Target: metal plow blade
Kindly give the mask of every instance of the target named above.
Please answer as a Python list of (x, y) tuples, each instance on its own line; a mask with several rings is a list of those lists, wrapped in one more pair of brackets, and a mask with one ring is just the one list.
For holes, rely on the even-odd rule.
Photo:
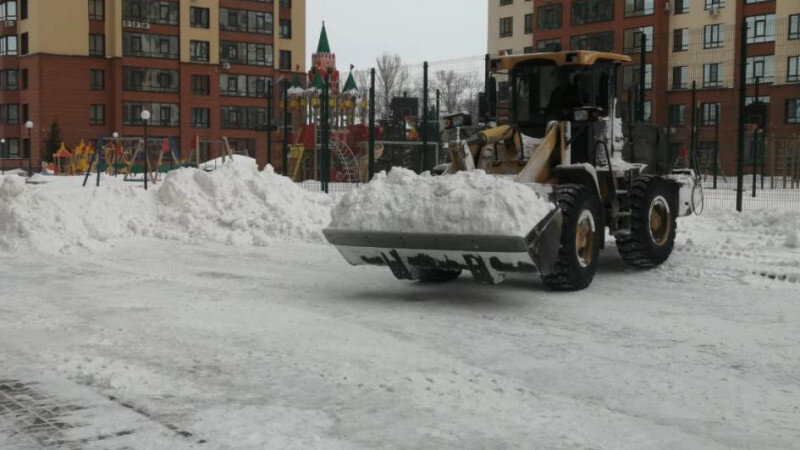
[(369, 265), (388, 266), (398, 279), (418, 280), (421, 269), (469, 270), (478, 281), (493, 284), (501, 283), (507, 273), (520, 272), (546, 275), (552, 273), (557, 257), (561, 233), (562, 217), (560, 210), (556, 209), (547, 216), (526, 236), (468, 235), (450, 234), (339, 230), (327, 229), (323, 232), (329, 242), (334, 245), (351, 265)]

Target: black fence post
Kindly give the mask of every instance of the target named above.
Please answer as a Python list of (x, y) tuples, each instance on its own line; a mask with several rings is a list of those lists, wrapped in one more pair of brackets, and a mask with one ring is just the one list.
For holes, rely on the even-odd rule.
[(267, 163), (272, 166), (272, 126), (273, 104), (273, 96), (274, 92), (272, 82), (267, 84), (267, 124), (266, 122), (267, 130)]
[(745, 129), (746, 120), (745, 115), (746, 91), (746, 70), (747, 48), (747, 36), (748, 26), (746, 21), (743, 21), (741, 25), (739, 71), (739, 115), (737, 169), (737, 180), (736, 207), (737, 211), (742, 212), (743, 208), (744, 173)]
[(436, 89), (436, 128), (437, 134), (436, 138), (437, 144), (435, 155), (435, 163), (438, 164), (441, 160), (440, 154), (442, 146), (441, 137), (440, 120), (440, 104), (441, 94), (440, 89)]
[(637, 120), (644, 123), (644, 112), (646, 81), (646, 52), (647, 36), (643, 33), (641, 33), (640, 40), (640, 59), (639, 82), (639, 96), (637, 108)]
[(428, 83), (428, 63), (427, 61), (423, 63), (423, 106), (421, 131), (422, 145), (422, 164), (419, 171), (423, 172), (429, 168), (428, 135), (427, 129), (429, 117), (429, 106)]
[(329, 78), (326, 76), (321, 97), (321, 119), (322, 125), (321, 129), (322, 149), (321, 159), (322, 157), (322, 175), (321, 173), (322, 188), (325, 193), (329, 193), (329, 188), (328, 184), (330, 180), (331, 171), (330, 166), (330, 161), (329, 140), (330, 136), (329, 131)]
[(371, 181), (374, 176), (375, 170), (375, 140), (376, 136), (375, 129), (375, 97), (376, 91), (375, 87), (376, 79), (376, 71), (373, 67), (370, 72), (369, 106), (369, 130), (368, 169), (369, 181)]
[(713, 189), (717, 189), (718, 166), (719, 148), (719, 131), (720, 121), (716, 119), (715, 126), (715, 145), (713, 159), (714, 157), (713, 166)]
[(289, 176), (288, 163), (288, 155), (289, 151), (288, 146), (289, 121), (288, 102), (288, 83), (285, 78), (282, 82), (283, 117), (282, 147), (282, 171), (284, 176)]
[[(696, 81), (692, 81), (691, 102), (691, 120), (690, 145), (688, 159), (689, 167), (693, 167), (694, 159), (697, 149), (696, 150), (698, 129), (698, 108), (696, 98)], [(698, 170), (700, 168), (694, 168)]]
[[(758, 166), (758, 153), (759, 149), (758, 134), (758, 128), (753, 133), (751, 145), (751, 154), (753, 175), (752, 180), (752, 197), (755, 198), (756, 194)], [(754, 102), (759, 103), (760, 85), (760, 77), (756, 76), (755, 79), (755, 97)]]

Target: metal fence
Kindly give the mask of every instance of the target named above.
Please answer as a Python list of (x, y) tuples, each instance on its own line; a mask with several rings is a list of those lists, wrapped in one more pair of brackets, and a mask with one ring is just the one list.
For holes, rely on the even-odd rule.
[[(701, 178), (706, 196), (706, 207), (713, 209), (784, 209), (800, 211), (800, 39), (790, 39), (792, 29), (787, 19), (768, 19), (765, 24), (746, 23), (671, 30), (656, 36), (648, 26), (624, 31), (621, 43), (600, 39), (569, 41), (574, 48), (609, 51), (630, 55), (631, 61), (622, 65), (618, 82), (620, 116), (624, 122), (641, 121), (654, 123), (668, 129), (670, 153), (678, 156), (677, 166), (694, 168)], [(426, 170), (445, 159), (440, 140), (442, 116), (464, 111), (478, 117), (480, 97), (486, 86), (486, 55), (407, 65), (381, 56), (376, 63), (376, 69), (352, 72), (357, 84), (357, 108), (353, 125), (365, 126), (361, 141), (351, 145), (359, 175), (340, 181), (363, 184), (374, 172), (400, 165), (417, 171)], [(511, 94), (507, 80), (499, 79), (497, 97), (502, 109)], [(324, 181), (319, 171), (315, 171), (323, 189), (347, 189), (355, 184), (338, 185), (334, 176)], [(334, 153), (334, 167), (346, 166), (347, 157)]]

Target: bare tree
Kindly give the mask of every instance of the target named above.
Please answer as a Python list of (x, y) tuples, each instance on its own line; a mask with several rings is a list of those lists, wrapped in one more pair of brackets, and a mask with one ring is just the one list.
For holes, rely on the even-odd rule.
[(434, 80), (434, 87), (440, 91), (441, 101), (447, 113), (454, 113), (462, 109), (469, 93), (470, 81), (468, 76), (457, 73), (453, 70), (444, 71), (440, 70), (435, 73)]
[(394, 54), (384, 53), (376, 59), (377, 69), (377, 88), (383, 100), (382, 105), (382, 112), (385, 114), (390, 108), (390, 100), (393, 93), (402, 85), (407, 83), (408, 73), (404, 68), (401, 58), (398, 54)]

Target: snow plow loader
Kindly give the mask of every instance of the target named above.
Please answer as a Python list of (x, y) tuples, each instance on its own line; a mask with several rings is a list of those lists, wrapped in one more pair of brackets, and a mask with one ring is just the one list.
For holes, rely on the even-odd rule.
[[(617, 101), (622, 63), (630, 62), (629, 56), (591, 51), (572, 51), (500, 57), (489, 62), (492, 76), (488, 78), (484, 120), (487, 125), (471, 128), (471, 118), (464, 113), (446, 117), (447, 150), (450, 162), (432, 170), (432, 174), (447, 177), (460, 171), (483, 170), (488, 174), (522, 183), (553, 203), (554, 209), (524, 235), (477, 235), (325, 229), (324, 234), (350, 264), (387, 266), (398, 279), (444, 282), (457, 278), (462, 271), (469, 271), (479, 282), (497, 284), (509, 273), (537, 273), (549, 288), (564, 291), (585, 289), (592, 282), (606, 238), (606, 228), (615, 240), (619, 252), (626, 263), (639, 268), (654, 268), (667, 260), (673, 249), (678, 217), (702, 210), (703, 191), (692, 169), (673, 169), (678, 156), (670, 153), (665, 129), (643, 122), (630, 121), (624, 125), (618, 117)], [(507, 113), (499, 126), (496, 81), (501, 76), (508, 80)]]

